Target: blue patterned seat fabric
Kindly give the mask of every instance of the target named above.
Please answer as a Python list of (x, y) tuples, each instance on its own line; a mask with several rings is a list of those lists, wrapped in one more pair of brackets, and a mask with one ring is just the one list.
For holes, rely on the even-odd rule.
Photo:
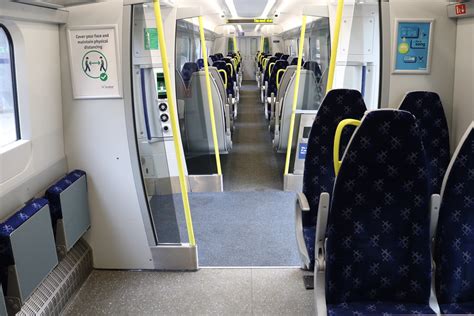
[(288, 59), (290, 55), (284, 54), (286, 55), (282, 55), (280, 59), (281, 60), (282, 60), (288, 61)]
[(317, 80), (319, 83), (322, 77), (322, 73), (321, 69), (319, 65), (316, 61), (307, 61), (306, 63), (305, 61), (303, 68), (307, 70), (313, 71)]
[(421, 139), (414, 116), (407, 112), (395, 110), (379, 110), (367, 113), (363, 120), (362, 124), (354, 135), (344, 156), (341, 168), (335, 183), (331, 208), (328, 219), (326, 255), (326, 298), (329, 314), (339, 315), (341, 303), (353, 311), (363, 306), (367, 307), (375, 304), (377, 314), (395, 313), (397, 304), (407, 304), (405, 314), (421, 313), (426, 314), (434, 314), (429, 305), (431, 286), (430, 217), (430, 194), (426, 160)]
[(48, 200), (41, 198), (31, 201), (4, 222), (0, 224), (0, 280), (2, 284), (4, 294), (7, 290), (8, 276), (8, 266), (14, 265), (14, 260), (11, 245), (10, 237), (13, 232), (45, 206), (48, 204)]
[(275, 53), (275, 55), (274, 55), (277, 59), (277, 60), (281, 59), (281, 58), (283, 55), (283, 53)]
[(407, 94), (399, 109), (410, 112), (417, 118), (429, 165), (428, 170), (430, 174), (430, 179), (433, 191), (433, 193), (440, 193), (442, 182), (447, 168), (450, 161), (450, 150), (448, 126), (442, 103), (438, 94), (431, 92), (422, 91), (412, 92)]
[[(350, 118), (361, 120), (366, 110), (365, 103), (361, 93), (355, 90), (337, 89), (329, 92), (325, 98), (317, 114), (310, 134), (305, 163), (303, 183), (303, 192), (307, 197), (310, 207), (310, 211), (303, 214), (303, 227), (305, 240), (309, 256), (313, 265), (314, 263), (314, 254), (315, 232), (320, 194), (324, 192), (332, 193), (335, 176), (333, 164), (333, 154), (334, 136), (338, 125), (342, 120)], [(344, 130), (340, 158), (344, 151), (354, 130), (355, 129), (349, 127)]]
[(438, 300), (443, 313), (474, 313), (474, 130), (470, 127), (470, 131), (453, 162), (442, 195), (436, 242), (435, 255), (435, 260), (437, 264), (436, 277), (436, 287)]
[[(204, 68), (204, 59), (201, 58), (197, 60), (197, 64), (199, 68), (199, 70), (205, 69)], [(209, 63), (208, 64), (209, 66)]]
[(45, 197), (50, 203), (50, 209), (53, 226), (54, 232), (56, 229), (56, 221), (62, 218), (62, 213), (60, 199), (60, 195), (76, 181), (87, 174), (81, 170), (74, 170), (58, 181), (56, 183), (46, 190)]
[[(278, 60), (275, 64), (272, 71), (271, 75), (269, 79), (268, 91), (267, 92), (267, 97), (271, 97), (271, 95), (273, 92), (276, 98), (276, 96), (278, 91), (277, 84), (277, 77), (278, 71), (282, 69), (286, 69), (288, 66), (288, 62), (284, 60)], [(280, 80), (282, 76), (283, 77), (284, 76), (280, 75)]]
[(182, 73), (182, 77), (187, 87), (188, 86), (191, 79), (193, 73), (199, 71), (199, 68), (197, 63), (192, 62), (188, 62), (183, 65), (183, 68), (181, 72)]

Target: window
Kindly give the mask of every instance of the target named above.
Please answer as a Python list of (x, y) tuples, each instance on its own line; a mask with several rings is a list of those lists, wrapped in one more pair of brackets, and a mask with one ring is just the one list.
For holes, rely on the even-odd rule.
[(17, 101), (15, 75), (12, 39), (6, 28), (0, 23), (0, 147), (10, 144), (20, 139), (19, 123)]

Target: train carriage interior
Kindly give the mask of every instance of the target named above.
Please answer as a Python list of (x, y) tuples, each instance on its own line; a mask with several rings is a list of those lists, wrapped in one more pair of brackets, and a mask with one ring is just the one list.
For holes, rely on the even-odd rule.
[(474, 1), (464, 0), (0, 0), (0, 315), (339, 315), (474, 314)]

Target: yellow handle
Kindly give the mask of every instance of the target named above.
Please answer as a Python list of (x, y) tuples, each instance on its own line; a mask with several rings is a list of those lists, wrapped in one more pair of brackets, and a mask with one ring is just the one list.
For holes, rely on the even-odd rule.
[(340, 122), (336, 130), (336, 132), (334, 142), (333, 155), (334, 165), (335, 175), (337, 176), (339, 172), (342, 162), (339, 157), (340, 145), (343, 129), (348, 126), (353, 126), (357, 127), (361, 125), (361, 121), (360, 120), (350, 119), (345, 119)]
[[(219, 176), (222, 175), (222, 171), (220, 157), (218, 139), (216, 128), (214, 108), (213, 100), (212, 95), (211, 85), (208, 62), (204, 62), (204, 67), (206, 79), (206, 88), (208, 97), (209, 107), (209, 111), (211, 122), (211, 127), (214, 149), (216, 163), (217, 169), (217, 173)], [(199, 21), (200, 37), (202, 53), (202, 56), (207, 57), (207, 51), (203, 21), (202, 16), (199, 16), (198, 19)]]
[(275, 67), (275, 62), (274, 62), (270, 63), (270, 64), (268, 68), (268, 75), (270, 76), (272, 72), (274, 65)]
[(297, 67), (295, 77), (295, 85), (293, 97), (292, 112), (290, 120), (290, 124), (288, 140), (284, 173), (285, 176), (288, 175), (289, 171), (290, 162), (293, 139), (294, 130), (295, 126), (296, 112), (298, 102), (298, 98), (300, 81), (303, 55), (305, 34), (306, 32), (307, 16), (304, 15), (302, 18), (302, 24), (301, 29), (299, 46)]
[(224, 74), (224, 85), (227, 89), (227, 81), (228, 83), (227, 72), (225, 70), (221, 69), (217, 71), (220, 72)]
[(278, 90), (280, 86), (280, 74), (286, 72), (286, 69), (279, 69), (277, 73), (276, 82)]
[(264, 69), (266, 69), (267, 61), (268, 63), (268, 58), (264, 58), (263, 61), (262, 65)]
[(233, 77), (233, 65), (231, 63), (227, 63), (226, 65), (230, 66), (231, 73), (231, 77)]
[(334, 81), (336, 65), (337, 57), (339, 42), (341, 26), (343, 14), (344, 4), (344, 0), (338, 0), (336, 16), (334, 36), (331, 49), (331, 53), (328, 78), (327, 84), (326, 93), (332, 90), (333, 85)]
[[(179, 178), (181, 193), (183, 204), (188, 235), (189, 243), (192, 247), (196, 245), (193, 227), (190, 205), (189, 201), (186, 175), (184, 169), (182, 148), (178, 138), (179, 132), (178, 121), (175, 112), (174, 97), (173, 93), (168, 93), (168, 102), (173, 138), (175, 152), (177, 161)], [(165, 86), (167, 91), (169, 92), (173, 91), (168, 61), (166, 42), (164, 35), (163, 25), (160, 4), (160, 0), (153, 0), (155, 19), (156, 26), (158, 31), (159, 44), (165, 80)]]

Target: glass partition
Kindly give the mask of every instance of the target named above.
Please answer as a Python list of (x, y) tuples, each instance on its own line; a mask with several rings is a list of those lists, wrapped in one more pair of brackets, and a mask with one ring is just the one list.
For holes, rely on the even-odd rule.
[[(209, 175), (216, 174), (217, 170), (214, 146), (212, 135), (211, 124), (209, 112), (209, 103), (207, 93), (204, 69), (204, 62), (209, 62), (209, 54), (203, 58), (200, 37), (198, 17), (192, 18), (177, 20), (176, 37), (176, 91), (179, 114), (181, 137), (189, 176), (198, 175)], [(221, 104), (224, 99), (214, 98), (214, 101)], [(233, 44), (232, 39), (228, 41)]]

